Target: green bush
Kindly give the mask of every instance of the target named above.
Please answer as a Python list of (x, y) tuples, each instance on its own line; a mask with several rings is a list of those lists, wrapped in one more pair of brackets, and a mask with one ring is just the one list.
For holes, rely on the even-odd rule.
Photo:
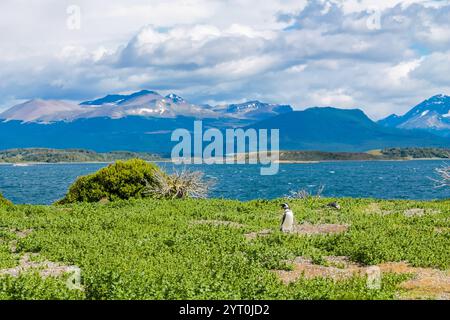
[(139, 159), (132, 159), (125, 161), (118, 161), (92, 174), (78, 178), (70, 188), (65, 198), (59, 201), (58, 204), (81, 202), (97, 202), (104, 199), (111, 201), (123, 199), (150, 197), (153, 196), (147, 192), (148, 186), (159, 183), (155, 178), (155, 174), (164, 175), (161, 171), (158, 166)]
[(10, 201), (3, 197), (3, 196), (0, 192), (0, 206), (10, 206), (13, 204)]

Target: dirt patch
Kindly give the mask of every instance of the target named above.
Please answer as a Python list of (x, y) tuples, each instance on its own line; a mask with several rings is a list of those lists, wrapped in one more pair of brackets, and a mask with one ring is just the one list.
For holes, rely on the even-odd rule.
[(425, 209), (415, 208), (411, 209), (409, 209), (404, 211), (404, 215), (407, 217), (420, 217), (425, 215)]
[(293, 233), (294, 233), (302, 235), (320, 235), (335, 234), (342, 233), (347, 231), (349, 227), (348, 225), (334, 224), (319, 224), (315, 225), (313, 224), (305, 223), (300, 225), (295, 225)]
[(25, 253), (21, 258), (18, 266), (12, 268), (0, 270), (0, 275), (8, 275), (16, 277), (25, 272), (30, 271), (37, 271), (41, 277), (48, 277), (50, 276), (55, 277), (60, 276), (64, 274), (69, 272), (73, 272), (78, 267), (72, 266), (68, 266), (48, 261), (33, 261), (32, 257), (33, 258), (37, 258), (39, 256), (36, 254)]
[[(73, 280), (79, 281), (79, 275), (80, 269), (75, 266), (70, 266), (45, 260), (39, 259), (39, 254), (35, 253), (26, 253), (21, 256), (17, 253), (17, 246), (18, 240), (11, 240), (9, 244), (11, 252), (15, 257), (20, 257), (18, 265), (15, 267), (7, 269), (0, 269), (0, 276), (8, 275), (13, 277), (17, 277), (22, 274), (28, 272), (37, 272), (42, 278), (51, 277), (57, 277), (67, 273), (72, 273), (73, 275), (68, 280), (67, 285), (72, 289), (84, 290), (83, 287), (78, 284), (73, 282)], [(31, 229), (22, 230), (16, 229), (10, 229), (9, 232), (15, 234), (17, 238), (22, 239), (29, 235), (34, 231)], [(74, 276), (78, 277), (75, 279), (72, 277)]]
[(378, 203), (370, 203), (364, 210), (364, 212), (367, 214), (374, 214), (385, 215), (389, 215), (393, 213), (393, 211), (391, 210), (383, 210)]
[[(412, 278), (402, 283), (399, 287), (406, 291), (398, 298), (405, 299), (450, 299), (450, 271), (445, 271), (429, 268), (421, 268), (413, 267), (404, 262), (389, 262), (377, 265), (381, 273), (410, 274)], [(286, 285), (303, 277), (311, 279), (318, 277), (330, 278), (336, 280), (344, 280), (356, 275), (366, 276), (373, 266), (365, 266), (352, 262), (346, 257), (324, 257), (325, 261), (325, 265), (318, 265), (313, 263), (310, 259), (299, 257), (292, 262), (294, 270), (290, 271), (277, 270), (273, 271)]]
[(243, 224), (235, 223), (237, 222), (218, 220), (197, 220), (192, 222), (192, 225), (200, 225), (204, 224), (216, 226), (228, 226), (236, 228), (241, 228), (245, 226)]
[(293, 271), (276, 270), (274, 271), (285, 284), (288, 284), (297, 280), (302, 277), (309, 279), (318, 277), (331, 278), (335, 280), (341, 280), (352, 277), (355, 274), (360, 272), (361, 266), (352, 262), (346, 257), (324, 257), (324, 258), (328, 265), (318, 265), (313, 263), (311, 259), (299, 257), (292, 261)]
[(8, 230), (12, 233), (14, 233), (17, 237), (21, 239), (24, 238), (29, 235), (33, 232), (33, 229), (27, 229), (23, 230), (15, 229), (12, 229)]
[[(33, 229), (27, 229), (23, 230), (15, 229), (10, 229), (9, 232), (15, 234), (17, 238), (22, 239), (26, 237), (32, 233), (33, 231)], [(17, 245), (18, 241), (17, 240), (13, 240), (9, 242), (10, 251), (13, 253), (16, 253), (17, 251)]]
[[(432, 209), (414, 208), (410, 208), (412, 209), (407, 209), (403, 211), (403, 214), (407, 217), (420, 217), (425, 215), (426, 214), (438, 214), (441, 212), (438, 210)], [(367, 214), (371, 214), (388, 215), (396, 213), (396, 211), (394, 210), (383, 210), (378, 203), (371, 203), (363, 210)]]
[(448, 233), (450, 232), (450, 228), (448, 227), (435, 227), (434, 230), (437, 233), (443, 234), (444, 233)]
[(412, 274), (413, 278), (402, 283), (400, 287), (406, 290), (404, 298), (414, 299), (433, 298), (437, 298), (442, 299), (446, 297), (450, 298), (450, 271), (442, 271), (437, 269), (427, 268), (418, 268), (409, 266), (407, 263), (401, 262), (396, 263), (391, 262), (378, 265), (382, 272), (390, 272), (400, 274)]
[(266, 237), (273, 233), (274, 232), (270, 229), (265, 229), (265, 230), (254, 232), (248, 233), (244, 235), (247, 240), (251, 240), (255, 239), (259, 237)]
[(440, 210), (432, 209), (414, 208), (410, 209), (408, 209), (404, 211), (404, 215), (408, 217), (420, 217), (425, 215), (426, 214), (438, 214), (442, 212)]
[[(308, 223), (303, 223), (305, 224), (295, 225), (292, 232), (288, 233), (291, 234), (304, 235), (308, 236), (313, 235), (325, 235), (342, 233), (347, 231), (349, 227), (348, 225), (334, 224), (316, 224), (316, 225)], [(268, 236), (274, 232), (268, 228), (264, 230), (255, 232), (248, 233), (244, 235), (247, 240), (251, 240), (255, 239), (259, 237), (264, 237)]]

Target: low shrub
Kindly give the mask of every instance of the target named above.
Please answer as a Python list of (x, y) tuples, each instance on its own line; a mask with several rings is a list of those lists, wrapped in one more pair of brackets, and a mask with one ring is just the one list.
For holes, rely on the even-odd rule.
[(141, 198), (152, 195), (146, 192), (149, 185), (151, 186), (159, 182), (155, 178), (155, 174), (164, 175), (158, 166), (139, 159), (132, 159), (125, 161), (118, 161), (102, 169), (95, 173), (78, 178), (70, 188), (65, 198), (59, 201), (58, 204), (81, 202), (97, 202), (104, 199), (111, 201), (134, 198)]
[(85, 176), (79, 177), (70, 188), (65, 198), (57, 202), (57, 204), (63, 204), (79, 202), (90, 202), (109, 201), (145, 198), (145, 197), (163, 199), (200, 198), (205, 198), (210, 184), (203, 180), (203, 174), (200, 172), (182, 171), (181, 173), (167, 174), (160, 169), (157, 165), (149, 163), (139, 159), (134, 159), (126, 161), (119, 161), (104, 168), (95, 173)]

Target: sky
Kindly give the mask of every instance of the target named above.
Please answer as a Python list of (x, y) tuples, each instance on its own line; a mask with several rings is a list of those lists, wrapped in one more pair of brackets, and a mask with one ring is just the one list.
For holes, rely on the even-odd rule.
[(0, 111), (20, 102), (34, 98), (67, 100), (79, 102), (114, 93), (124, 93), (147, 89), (168, 93), (173, 92), (194, 103), (218, 104), (254, 100), (291, 105), (299, 111), (312, 106), (328, 106), (363, 109), (374, 120), (393, 113), (402, 114), (418, 103), (436, 94), (450, 94), (450, 0), (433, 1), (411, 0), (404, 1), (388, 0), (145, 0), (1, 0), (0, 9), (3, 14), (0, 25)]

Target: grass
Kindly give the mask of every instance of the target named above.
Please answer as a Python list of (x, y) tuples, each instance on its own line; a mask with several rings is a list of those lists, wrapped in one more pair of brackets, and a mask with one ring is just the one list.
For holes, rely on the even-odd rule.
[[(299, 222), (348, 224), (351, 228), (345, 233), (332, 235), (306, 236), (283, 234), (277, 232), (281, 213), (279, 203), (287, 200), (242, 202), (227, 200), (134, 200), (113, 202), (105, 204), (78, 204), (62, 206), (28, 206), (0, 207), (0, 270), (18, 266), (20, 257), (26, 253), (38, 253), (41, 259), (81, 267), (84, 291), (70, 290), (66, 287), (64, 277), (41, 277), (35, 272), (23, 273), (20, 277), (0, 276), (0, 299), (395, 299), (406, 276), (384, 274), (381, 290), (367, 289), (365, 277), (359, 276), (340, 281), (325, 278), (301, 279), (289, 285), (283, 284), (271, 270), (276, 269), (289, 270), (290, 265), (285, 261), (300, 256), (311, 257), (315, 263), (322, 263), (324, 256), (337, 255), (349, 256), (353, 261), (369, 265), (391, 261), (407, 261), (414, 266), (448, 270), (450, 266), (450, 200), (432, 202), (338, 199), (343, 210), (337, 211), (324, 207), (331, 199), (313, 199), (291, 200), (290, 204)], [(244, 234), (266, 229), (274, 230), (269, 236), (247, 241)], [(219, 225), (194, 223), (199, 220), (231, 221), (241, 225)], [(410, 209), (423, 209), (423, 215), (408, 217), (403, 213)], [(13, 230), (33, 230), (26, 237), (19, 237)], [(16, 254), (9, 251), (9, 242), (17, 241)]]

